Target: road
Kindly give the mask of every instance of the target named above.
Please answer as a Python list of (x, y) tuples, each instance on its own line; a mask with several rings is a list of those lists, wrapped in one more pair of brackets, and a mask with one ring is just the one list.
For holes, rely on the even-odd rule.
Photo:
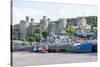
[(13, 66), (24, 66), (39, 65), (50, 64), (54, 64), (69, 63), (73, 63), (88, 62), (93, 62), (97, 61), (97, 57), (96, 53), (73, 53), (75, 54), (71, 53), (37, 53), (23, 52), (14, 52), (12, 53), (13, 55)]

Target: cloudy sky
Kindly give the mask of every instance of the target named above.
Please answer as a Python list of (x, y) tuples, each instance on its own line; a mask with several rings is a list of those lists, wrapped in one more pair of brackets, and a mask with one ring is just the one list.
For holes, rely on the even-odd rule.
[(26, 15), (27, 16), (28, 16), (35, 19), (35, 21), (40, 21), (38, 20), (42, 18), (42, 16), (46, 16), (50, 18), (50, 20), (57, 20), (59, 18), (68, 18), (80, 16), (97, 16), (97, 6), (91, 5), (84, 5), (70, 4), (56, 3), (42, 2), (31, 1), (25, 0), (13, 0), (13, 24), (17, 24), (21, 21), (19, 20), (24, 20)]

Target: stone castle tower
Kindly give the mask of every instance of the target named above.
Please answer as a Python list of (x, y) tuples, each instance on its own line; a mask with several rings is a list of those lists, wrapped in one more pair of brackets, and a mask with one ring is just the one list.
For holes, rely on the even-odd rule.
[(35, 28), (34, 23), (34, 18), (31, 18), (30, 24), (28, 30), (27, 34), (30, 35), (32, 35), (34, 31)]
[(29, 18), (30, 17), (26, 16), (26, 20), (21, 20), (20, 23), (20, 39), (23, 39), (21, 40), (25, 39), (25, 35), (26, 36), (28, 31), (27, 30), (29, 26)]
[(64, 18), (59, 18), (58, 22), (58, 26), (59, 32), (63, 33), (64, 32), (66, 28), (67, 20)]
[(45, 16), (42, 17), (44, 18), (40, 20), (40, 27), (43, 29), (48, 29), (48, 23), (50, 19)]
[(87, 25), (87, 21), (86, 21), (85, 17), (77, 17), (77, 25), (80, 31), (83, 32), (84, 32)]

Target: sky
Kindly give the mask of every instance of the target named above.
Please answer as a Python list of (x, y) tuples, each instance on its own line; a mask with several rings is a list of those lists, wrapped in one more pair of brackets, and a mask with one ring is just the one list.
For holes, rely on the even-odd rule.
[(86, 5), (74, 4), (60, 3), (42, 2), (35, 1), (21, 0), (13, 0), (13, 7), (12, 5), (13, 11), (13, 24), (17, 24), (20, 23), (20, 20), (25, 20), (25, 16), (29, 16), (30, 18), (34, 18), (35, 23), (36, 22), (40, 22), (38, 21), (44, 17), (42, 16), (46, 16), (51, 19), (50, 20), (54, 21), (52, 20), (58, 20), (60, 18), (72, 18), (80, 16), (97, 16), (97, 6), (93, 5)]

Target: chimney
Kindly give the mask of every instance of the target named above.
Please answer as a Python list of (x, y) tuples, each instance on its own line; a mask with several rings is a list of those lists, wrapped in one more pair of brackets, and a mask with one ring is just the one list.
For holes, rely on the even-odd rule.
[(29, 17), (27, 15), (26, 17), (26, 21), (29, 21)]

